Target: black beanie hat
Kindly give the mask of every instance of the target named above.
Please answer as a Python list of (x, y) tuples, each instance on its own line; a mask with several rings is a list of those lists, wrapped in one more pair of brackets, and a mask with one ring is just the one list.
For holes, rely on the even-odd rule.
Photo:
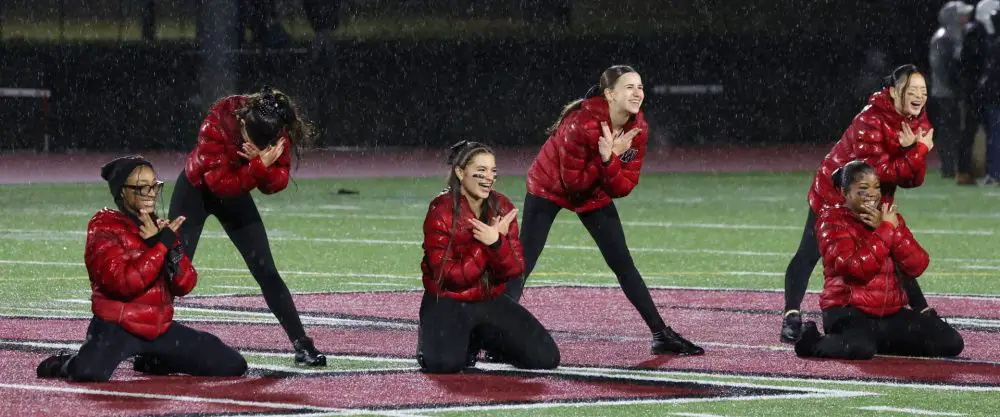
[(152, 170), (152, 164), (140, 155), (131, 155), (115, 159), (105, 164), (101, 169), (101, 177), (108, 182), (110, 191), (116, 203), (120, 205), (121, 195), (121, 189), (126, 182), (129, 175), (139, 166), (149, 166)]

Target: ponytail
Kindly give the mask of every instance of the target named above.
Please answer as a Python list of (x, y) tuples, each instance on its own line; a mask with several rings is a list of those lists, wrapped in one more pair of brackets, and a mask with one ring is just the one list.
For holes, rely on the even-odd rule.
[(583, 102), (586, 99), (577, 99), (565, 105), (558, 118), (546, 131), (546, 135), (551, 135), (557, 131), (560, 125), (567, 114), (581, 107)]

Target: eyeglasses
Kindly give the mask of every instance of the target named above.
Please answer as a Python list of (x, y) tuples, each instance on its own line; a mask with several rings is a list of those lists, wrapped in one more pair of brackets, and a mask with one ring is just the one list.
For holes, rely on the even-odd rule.
[(136, 185), (123, 185), (124, 188), (128, 188), (136, 191), (139, 195), (144, 196), (151, 196), (155, 194), (158, 195), (162, 189), (164, 185), (164, 181), (155, 181), (154, 185), (144, 185), (140, 186)]

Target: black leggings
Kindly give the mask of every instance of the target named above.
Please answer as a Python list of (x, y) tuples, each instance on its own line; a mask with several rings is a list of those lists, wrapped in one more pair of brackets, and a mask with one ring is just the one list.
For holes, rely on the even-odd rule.
[(475, 302), (463, 302), (425, 292), (420, 306), (417, 359), (423, 371), (429, 373), (455, 373), (461, 371), (466, 365), (468, 353), (478, 353), (479, 347), (498, 353), (513, 366), (528, 369), (551, 369), (559, 366), (560, 356), (558, 348), (550, 334), (534, 316), (523, 307), (505, 295), (490, 300)]
[[(784, 293), (785, 301), (784, 311), (795, 310), (800, 310), (802, 302), (806, 292), (810, 276), (821, 256), (815, 232), (816, 215), (810, 208), (798, 249), (787, 267), (785, 275), (785, 289)], [(901, 269), (897, 267), (896, 272), (908, 297), (910, 307), (919, 312), (928, 306), (927, 302), (916, 280), (902, 276)]]
[(89, 325), (86, 339), (79, 351), (66, 365), (66, 371), (70, 380), (97, 382), (108, 381), (120, 363), (129, 358), (139, 354), (155, 355), (171, 372), (199, 376), (239, 376), (244, 374), (247, 368), (247, 362), (239, 353), (212, 334), (192, 329), (174, 321), (164, 334), (151, 341), (144, 340), (129, 333), (119, 325), (93, 317)]
[(245, 193), (233, 198), (219, 198), (207, 190), (201, 190), (192, 186), (182, 170), (177, 182), (171, 200), (168, 218), (173, 219), (179, 216), (186, 217), (179, 234), (186, 253), (193, 261), (205, 221), (210, 213), (218, 219), (226, 233), (242, 255), (251, 274), (260, 287), (267, 305), (279, 322), (292, 342), (305, 337), (306, 335), (290, 292), (277, 270), (271, 252), (266, 232), (257, 208), (250, 194)]
[[(579, 218), (595, 241), (603, 257), (616, 276), (623, 291), (627, 298), (638, 311), (649, 328), (654, 332), (661, 330), (666, 327), (651, 297), (649, 290), (634, 263), (626, 243), (621, 221), (615, 206), (612, 203), (604, 207), (584, 213), (578, 213)], [(532, 271), (543, 249), (552, 225), (561, 207), (553, 202), (528, 193), (525, 198), (523, 219), (520, 228), (520, 240), (523, 246), (525, 262), (524, 278), (510, 281), (505, 292), (516, 301), (520, 300), (525, 282)]]
[(870, 359), (876, 354), (885, 354), (918, 357), (951, 357), (959, 355), (964, 348), (963, 338), (957, 331), (937, 316), (926, 315), (904, 308), (895, 314), (883, 317), (872, 317), (853, 307), (837, 307), (823, 310), (823, 322), (826, 335), (822, 337), (814, 347), (811, 356), (823, 358), (858, 359)]

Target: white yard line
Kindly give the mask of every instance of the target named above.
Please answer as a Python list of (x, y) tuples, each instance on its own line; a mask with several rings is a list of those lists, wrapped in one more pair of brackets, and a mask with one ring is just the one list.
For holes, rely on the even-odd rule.
[(855, 409), (870, 411), (877, 411), (917, 415), (940, 416), (965, 416), (966, 414), (961, 413), (933, 411), (927, 410), (908, 408), (901, 408), (886, 406), (866, 406), (864, 407), (855, 407)]

